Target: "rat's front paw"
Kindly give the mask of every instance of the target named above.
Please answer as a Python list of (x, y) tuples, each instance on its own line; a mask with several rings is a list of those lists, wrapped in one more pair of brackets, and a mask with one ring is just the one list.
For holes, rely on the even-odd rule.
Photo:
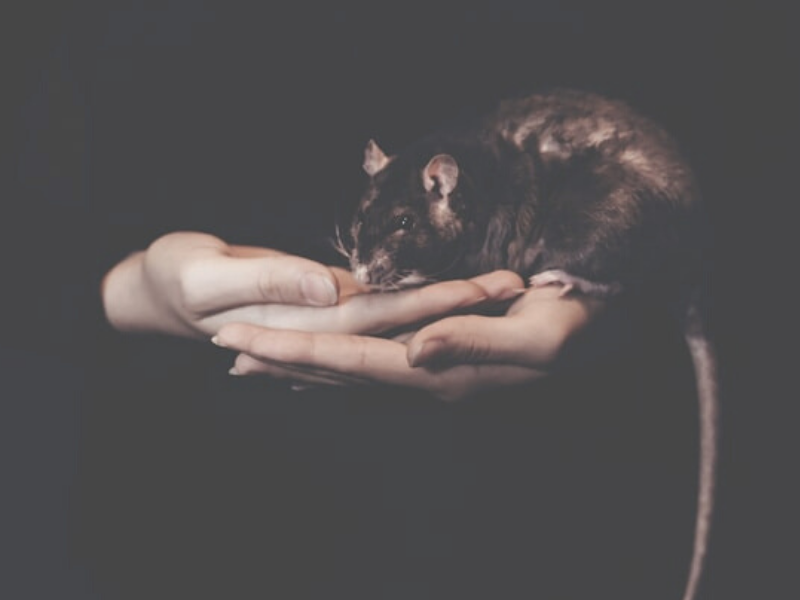
[(564, 286), (559, 296), (564, 296), (574, 290), (589, 296), (601, 298), (605, 298), (613, 296), (619, 293), (622, 289), (620, 284), (615, 282), (608, 284), (593, 282), (570, 274), (562, 270), (554, 269), (535, 274), (529, 280), (530, 287), (542, 287), (548, 285), (556, 284)]

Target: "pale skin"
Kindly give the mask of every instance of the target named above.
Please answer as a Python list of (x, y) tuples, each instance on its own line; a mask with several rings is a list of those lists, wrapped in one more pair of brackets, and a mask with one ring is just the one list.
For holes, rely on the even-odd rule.
[[(145, 250), (132, 254), (107, 273), (101, 289), (108, 322), (121, 331), (162, 333), (211, 341), (237, 352), (231, 372), (236, 375), (267, 375), (290, 380), (298, 386), (386, 384), (421, 390), (444, 400), (458, 400), (480, 390), (527, 383), (547, 375), (568, 343), (602, 312), (603, 302), (575, 296), (562, 296), (558, 285), (527, 289), (517, 274), (501, 270), (467, 280), (449, 281), (391, 293), (368, 293), (347, 271), (270, 249), (231, 245), (209, 234), (178, 231), (158, 239)], [(497, 316), (476, 315), (494, 304), (505, 310)], [(403, 328), (407, 333), (380, 336)]]

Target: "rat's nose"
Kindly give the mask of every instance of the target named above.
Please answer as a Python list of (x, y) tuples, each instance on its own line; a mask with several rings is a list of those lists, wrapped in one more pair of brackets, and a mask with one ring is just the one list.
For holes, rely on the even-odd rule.
[(370, 283), (369, 271), (367, 266), (363, 264), (360, 264), (355, 266), (352, 270), (353, 274), (355, 278), (359, 283), (366, 284)]

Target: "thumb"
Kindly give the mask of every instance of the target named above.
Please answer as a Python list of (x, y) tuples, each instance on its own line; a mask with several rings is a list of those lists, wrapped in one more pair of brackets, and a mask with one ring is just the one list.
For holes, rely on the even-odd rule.
[(217, 311), (252, 304), (274, 303), (300, 305), (329, 306), (338, 303), (339, 291), (338, 280), (329, 268), (317, 262), (297, 256), (277, 254), (259, 257), (248, 257), (224, 256), (205, 263), (191, 279), (193, 289), (199, 302), (192, 304), (198, 310)]
[(407, 344), (407, 358), (411, 366), (424, 366), (440, 364), (510, 364), (539, 368), (552, 363), (562, 346), (564, 329), (559, 322), (540, 324), (529, 323), (525, 319), (508, 316), (491, 317), (474, 315), (449, 317), (421, 329)]
[(407, 357), (410, 365), (415, 367), (434, 364), (508, 362), (514, 331), (507, 331), (509, 319), (504, 317), (487, 317), (475, 315), (447, 317), (422, 329), (408, 342)]

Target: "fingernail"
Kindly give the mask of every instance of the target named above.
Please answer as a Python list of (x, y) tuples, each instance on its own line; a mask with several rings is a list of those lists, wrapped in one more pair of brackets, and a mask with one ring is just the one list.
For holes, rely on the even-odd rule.
[(214, 344), (220, 347), (226, 347), (222, 342), (219, 337), (218, 335), (214, 335), (211, 339), (210, 341)]
[(301, 280), (301, 291), (306, 301), (310, 304), (320, 306), (329, 306), (337, 303), (337, 292), (335, 287), (329, 278), (323, 276), (315, 273), (308, 273), (303, 276)]
[(234, 366), (229, 369), (228, 374), (234, 376), (239, 376), (243, 374), (236, 366)]

